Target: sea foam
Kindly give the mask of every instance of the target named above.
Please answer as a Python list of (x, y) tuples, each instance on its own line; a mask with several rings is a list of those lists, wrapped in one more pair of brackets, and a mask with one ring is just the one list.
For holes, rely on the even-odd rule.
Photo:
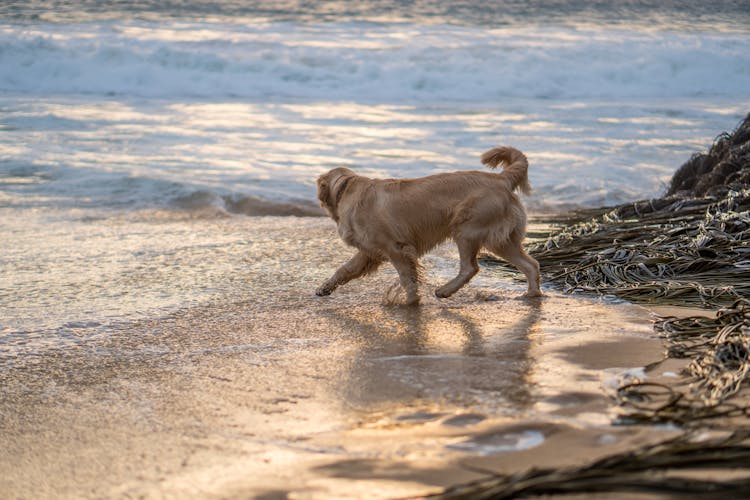
[(575, 29), (571, 27), (507, 27), (491, 29), (484, 27), (390, 23), (341, 23), (309, 24), (289, 22), (249, 23), (172, 22), (157, 23), (135, 22), (17, 25), (0, 25), (0, 91), (23, 93), (128, 95), (150, 97), (228, 97), (263, 98), (268, 96), (359, 101), (490, 101), (515, 97), (563, 99), (700, 96), (747, 96), (750, 85), (750, 38), (741, 33), (725, 33)]

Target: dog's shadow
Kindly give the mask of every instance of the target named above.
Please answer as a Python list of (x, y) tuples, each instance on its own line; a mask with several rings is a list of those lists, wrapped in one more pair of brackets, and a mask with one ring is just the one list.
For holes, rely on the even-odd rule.
[[(479, 398), (496, 397), (516, 407), (526, 407), (531, 401), (531, 375), (534, 364), (532, 348), (539, 333), (543, 301), (530, 300), (519, 307), (527, 308), (519, 319), (509, 324), (503, 324), (508, 302), (494, 302), (485, 308), (475, 308), (476, 303), (461, 306), (373, 307), (364, 312), (355, 307), (330, 310), (325, 313), (334, 324), (357, 337), (357, 349), (341, 380), (340, 392), (347, 403), (364, 409), (395, 403), (427, 402), (431, 399), (462, 399), (461, 393), (480, 394)], [(512, 300), (514, 310), (520, 306)], [(476, 317), (487, 313), (487, 319)]]

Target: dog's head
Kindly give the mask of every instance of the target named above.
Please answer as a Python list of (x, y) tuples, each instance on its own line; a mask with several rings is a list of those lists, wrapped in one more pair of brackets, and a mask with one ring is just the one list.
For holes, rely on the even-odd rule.
[(338, 223), (338, 205), (346, 189), (350, 182), (356, 175), (351, 169), (344, 167), (339, 167), (333, 169), (317, 178), (317, 196), (320, 202), (321, 207), (325, 209), (334, 220)]

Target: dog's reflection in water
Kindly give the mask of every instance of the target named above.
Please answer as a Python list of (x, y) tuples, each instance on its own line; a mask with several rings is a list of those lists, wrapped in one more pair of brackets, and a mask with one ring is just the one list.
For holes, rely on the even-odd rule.
[(480, 303), (471, 300), (454, 309), (433, 303), (420, 308), (408, 307), (356, 306), (327, 312), (327, 316), (356, 339), (357, 346), (352, 359), (340, 377), (342, 394), (347, 402), (363, 409), (385, 408), (395, 404), (409, 404), (418, 400), (427, 405), (476, 401), (511, 410), (525, 408), (531, 401), (534, 384), (531, 379), (534, 365), (533, 345), (540, 326), (543, 302), (535, 300), (522, 303), (507, 298), (514, 306), (512, 313), (505, 314), (500, 302)]

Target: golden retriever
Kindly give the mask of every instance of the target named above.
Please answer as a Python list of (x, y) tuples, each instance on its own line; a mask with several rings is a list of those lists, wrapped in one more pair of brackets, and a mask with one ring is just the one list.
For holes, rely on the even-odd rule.
[(400, 285), (405, 290), (407, 305), (419, 303), (418, 286), (421, 277), (418, 258), (449, 238), (456, 243), (460, 257), (460, 269), (458, 275), (434, 291), (439, 299), (451, 296), (469, 281), (478, 271), (477, 255), (482, 247), (508, 261), (525, 274), (528, 282), (527, 297), (541, 296), (539, 264), (521, 248), (526, 230), (526, 212), (514, 190), (518, 189), (525, 194), (531, 193), (527, 174), (528, 162), (524, 154), (512, 147), (498, 147), (485, 152), (481, 158), (482, 163), (493, 169), (502, 163), (504, 167), (502, 172), (467, 171), (439, 174), (413, 179), (373, 179), (361, 176), (346, 167), (335, 168), (317, 178), (317, 195), (321, 205), (337, 224), (339, 234), (345, 243), (358, 249), (357, 253), (316, 290), (316, 295), (323, 296), (331, 294), (338, 286), (375, 271), (384, 261), (389, 260), (398, 272)]

